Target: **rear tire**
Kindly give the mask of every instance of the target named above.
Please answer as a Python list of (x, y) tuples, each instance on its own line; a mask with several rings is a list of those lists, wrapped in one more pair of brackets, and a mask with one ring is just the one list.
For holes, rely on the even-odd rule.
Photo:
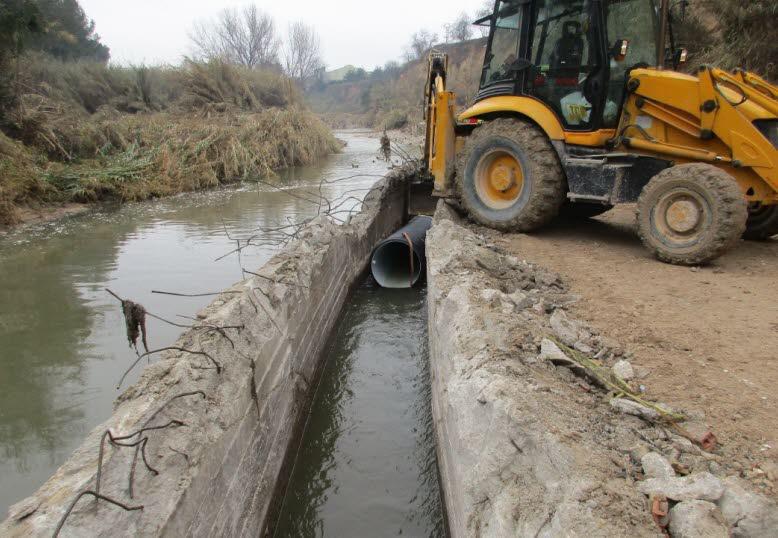
[(562, 207), (560, 213), (562, 216), (576, 219), (586, 219), (595, 217), (603, 214), (611, 210), (614, 206), (609, 204), (605, 205), (596, 203), (576, 202), (577, 203), (567, 202)]
[(503, 231), (529, 232), (546, 224), (558, 215), (566, 195), (566, 180), (555, 151), (544, 133), (532, 124), (513, 118), (499, 118), (475, 129), (467, 141), (457, 163), (457, 189), (461, 203), (473, 219), (483, 225)]
[(708, 164), (695, 163), (676, 166), (664, 170), (652, 178), (643, 190), (638, 202), (638, 212), (637, 217), (639, 234), (645, 246), (664, 262), (680, 265), (699, 265), (707, 263), (719, 257), (734, 246), (744, 233), (748, 216), (747, 205), (734, 178), (720, 169)]
[(760, 206), (749, 210), (749, 215), (746, 232), (744, 234), (744, 239), (755, 240), (766, 240), (773, 236), (778, 235), (778, 205)]

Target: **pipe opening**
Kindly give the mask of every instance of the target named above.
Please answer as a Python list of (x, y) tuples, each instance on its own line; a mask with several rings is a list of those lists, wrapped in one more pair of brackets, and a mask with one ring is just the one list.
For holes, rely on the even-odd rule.
[[(381, 287), (393, 289), (404, 289), (413, 287), (421, 279), (422, 261), (415, 251), (412, 252), (407, 242), (393, 241), (385, 243), (376, 249), (372, 261), (372, 274), (376, 281)], [(413, 257), (413, 274), (411, 277), (411, 253)]]

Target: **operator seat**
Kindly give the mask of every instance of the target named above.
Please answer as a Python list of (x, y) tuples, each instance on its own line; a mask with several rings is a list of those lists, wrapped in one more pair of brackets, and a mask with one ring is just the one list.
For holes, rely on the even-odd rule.
[(579, 78), (580, 70), (583, 60), (583, 56), (585, 45), (581, 32), (581, 23), (577, 21), (567, 21), (563, 23), (563, 35), (555, 44), (550, 58), (549, 75), (556, 79), (556, 85), (564, 85), (577, 86)]

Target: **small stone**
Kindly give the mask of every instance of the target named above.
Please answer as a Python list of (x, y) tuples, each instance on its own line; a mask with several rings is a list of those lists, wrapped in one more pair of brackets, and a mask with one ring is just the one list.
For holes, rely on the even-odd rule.
[(569, 319), (564, 311), (560, 309), (556, 309), (550, 319), (550, 324), (552, 329), (558, 338), (566, 345), (573, 347), (580, 339), (580, 329), (578, 323)]
[(729, 538), (729, 529), (722, 515), (713, 503), (697, 500), (692, 500), (679, 503), (670, 511), (670, 519), (669, 530), (672, 538)]
[(774, 537), (778, 528), (778, 507), (765, 497), (751, 492), (747, 489), (747, 483), (735, 477), (730, 477), (723, 481), (725, 489), (724, 493), (718, 502), (718, 506), (726, 521), (733, 527), (732, 532), (733, 537)]
[(719, 500), (724, 493), (724, 486), (720, 480), (708, 472), (704, 472), (684, 477), (658, 478), (648, 479), (638, 484), (639, 491), (647, 496), (661, 495), (673, 500), (680, 501), (698, 500), (715, 501)]
[(629, 381), (635, 378), (635, 372), (632, 366), (628, 361), (624, 360), (619, 360), (612, 368), (613, 373), (623, 380), (625, 381)]
[(535, 282), (539, 285), (549, 287), (560, 284), (560, 280), (557, 275), (546, 271), (542, 271), (535, 275)]
[(541, 343), (541, 351), (538, 359), (545, 361), (549, 361), (556, 365), (570, 366), (577, 364), (572, 360), (553, 342), (547, 339), (543, 339)]
[(515, 304), (516, 308), (523, 310), (533, 306), (535, 300), (523, 292), (521, 291), (516, 291), (508, 296), (511, 301)]
[(496, 306), (502, 297), (503, 293), (498, 290), (492, 289), (485, 289), (481, 291), (481, 298), (487, 303), (492, 306)]
[(641, 444), (629, 450), (630, 457), (633, 463), (637, 464), (641, 463), (643, 457), (650, 452), (646, 446)]
[(654, 452), (650, 452), (640, 459), (646, 477), (650, 479), (652, 478), (659, 479), (675, 477), (675, 472), (671, 464), (662, 456)]
[(655, 410), (633, 401), (621, 398), (615, 398), (610, 401), (611, 407), (622, 413), (643, 418), (650, 421), (656, 421), (660, 416), (659, 412)]
[(771, 462), (762, 462), (759, 466), (766, 474), (768, 479), (772, 481), (778, 480), (778, 464)]

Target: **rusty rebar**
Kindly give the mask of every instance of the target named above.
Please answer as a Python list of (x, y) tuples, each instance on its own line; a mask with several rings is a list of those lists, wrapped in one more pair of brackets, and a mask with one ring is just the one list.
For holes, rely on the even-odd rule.
[(177, 351), (194, 355), (204, 356), (210, 360), (215, 366), (218, 374), (222, 374), (222, 365), (209, 354), (203, 351), (194, 351), (179, 347), (167, 347), (161, 349), (148, 352), (139, 356), (136, 360), (127, 370), (122, 376), (117, 385), (117, 390), (121, 388), (121, 386), (129, 373), (135, 368), (142, 359), (147, 357), (167, 351)]
[(59, 535), (66, 521), (71, 514), (78, 501), (85, 496), (90, 495), (94, 497), (98, 500), (102, 500), (119, 507), (126, 511), (142, 511), (145, 506), (129, 506), (121, 502), (106, 496), (102, 495), (95, 491), (87, 490), (80, 493), (72, 502), (59, 522), (53, 534), (53, 538), (57, 538)]

